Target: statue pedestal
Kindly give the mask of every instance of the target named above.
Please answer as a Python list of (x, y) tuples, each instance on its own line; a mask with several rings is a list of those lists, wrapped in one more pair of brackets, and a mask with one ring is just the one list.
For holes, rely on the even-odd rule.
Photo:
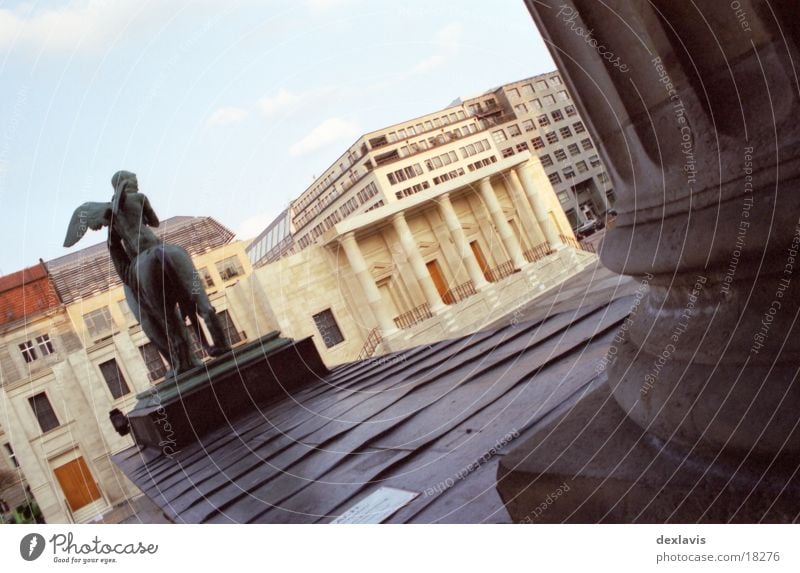
[(288, 395), (328, 372), (310, 337), (297, 341), (280, 337), (278, 332), (272, 332), (255, 341), (235, 348), (193, 370), (167, 380), (138, 395), (138, 402), (127, 418), (136, 444), (159, 449), (169, 455), (187, 444), (196, 441), (217, 428), (227, 427), (230, 422), (267, 404)]
[(662, 440), (646, 432), (629, 418), (614, 399), (604, 382), (575, 404), (565, 405), (566, 413), (540, 424), (534, 435), (501, 459), (498, 470), (498, 490), (513, 520), (522, 523), (663, 523), (792, 522), (800, 512), (800, 478), (797, 474), (797, 456), (790, 453), (758, 458), (745, 452), (694, 451)]

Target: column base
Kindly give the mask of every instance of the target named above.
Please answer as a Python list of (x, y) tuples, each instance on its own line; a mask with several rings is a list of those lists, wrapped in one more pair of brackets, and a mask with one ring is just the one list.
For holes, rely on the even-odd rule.
[(574, 404), (562, 404), (564, 413), (535, 427), (535, 433), (501, 460), (498, 469), (498, 490), (513, 520), (522, 523), (728, 523), (793, 523), (800, 514), (800, 480), (797, 455), (783, 454), (773, 457), (748, 456), (746, 452), (697, 452), (657, 439), (629, 419), (614, 399), (607, 385), (602, 383)]

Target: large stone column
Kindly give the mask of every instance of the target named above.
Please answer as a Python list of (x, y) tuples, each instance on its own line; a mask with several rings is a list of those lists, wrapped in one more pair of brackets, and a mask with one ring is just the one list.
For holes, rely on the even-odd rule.
[(446, 308), (420, 253), (404, 215), (401, 211), (392, 217), (392, 222), (399, 239), (404, 252), (410, 264), (415, 277), (432, 312), (439, 312), (445, 310)]
[(479, 290), (487, 286), (488, 282), (485, 278), (466, 237), (457, 215), (453, 207), (448, 192), (437, 198), (440, 213), (453, 239), (455, 246), (460, 258), (466, 269), (474, 287)]
[(340, 241), (350, 265), (359, 282), (372, 311), (384, 336), (390, 335), (398, 331), (396, 326), (381, 296), (373, 277), (370, 272), (353, 233), (350, 232), (341, 237)]
[[(531, 0), (526, 2), (598, 147), (618, 195), (616, 227), (606, 235), (601, 261), (612, 270), (641, 278), (648, 291), (620, 332), (605, 385), (592, 395), (603, 393), (614, 401), (583, 400), (557, 423), (566, 429), (570, 416), (593, 420), (576, 442), (578, 449), (557, 452), (562, 460), (607, 448), (602, 457), (615, 460), (618, 447), (620, 463), (601, 467), (587, 455), (572, 496), (595, 496), (569, 519), (624, 521), (787, 521), (800, 514), (800, 484), (795, 474), (800, 453), (798, 358), (800, 351), (800, 212), (797, 112), (800, 99), (793, 70), (800, 59), (800, 29), (784, 24), (797, 19), (790, 2), (700, 2), (691, 5), (665, 0), (647, 2), (566, 0), (551, 7)], [(526, 475), (546, 488), (564, 467), (557, 462), (545, 469), (550, 454), (539, 448), (536, 461), (511, 469), (521, 454), (504, 457), (501, 475)], [(566, 518), (555, 506), (544, 519), (558, 521)], [(532, 487), (530, 502), (545, 491)], [(512, 490), (500, 491), (509, 500)]]
[(480, 180), (479, 184), (480, 194), (504, 245), (510, 257), (514, 268), (520, 269), (527, 264), (522, 252), (520, 244), (518, 240), (505, 217), (489, 178), (485, 177)]
[[(526, 163), (515, 167), (509, 174), (512, 185), (521, 185), (530, 202), (539, 225), (550, 247), (554, 249), (562, 247), (562, 241), (551, 217), (550, 208), (543, 194), (548, 189), (552, 189), (550, 182), (539, 181), (538, 185)], [(538, 161), (537, 157), (528, 161)], [(539, 169), (543, 175), (544, 170)]]

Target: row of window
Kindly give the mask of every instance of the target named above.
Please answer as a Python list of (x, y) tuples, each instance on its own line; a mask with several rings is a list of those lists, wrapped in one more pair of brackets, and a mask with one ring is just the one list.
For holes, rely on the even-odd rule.
[(424, 173), (419, 163), (410, 165), (386, 174), (390, 184), (394, 185), (407, 180), (423, 174)]
[[(97, 365), (101, 374), (114, 400), (120, 399), (132, 392), (116, 360), (111, 359)], [(45, 392), (41, 392), (29, 398), (29, 403), (43, 433), (59, 427), (60, 423)], [(148, 342), (138, 348), (148, 371), (148, 376), (151, 381), (155, 381), (163, 377), (166, 373), (166, 365), (153, 343)], [(233, 324), (226, 309), (218, 313), (225, 335), (232, 346), (243, 340)], [(204, 356), (204, 350), (196, 333), (190, 329), (193, 341), (193, 351), (200, 357)], [(13, 458), (13, 451), (9, 449), (9, 453)]]
[[(474, 123), (470, 123), (446, 132), (440, 133), (436, 135), (410, 143), (400, 148), (398, 156), (404, 157), (418, 153), (450, 142), (478, 132), (478, 127)], [(391, 154), (386, 155), (391, 158)]]
[(429, 172), (434, 170), (458, 161), (458, 157), (455, 151), (450, 151), (444, 154), (425, 160), (425, 165)]
[[(378, 189), (375, 183), (371, 181), (353, 197), (341, 205), (338, 210), (329, 215), (306, 234), (298, 240), (298, 247), (302, 249), (306, 248), (313, 240), (320, 236), (328, 229), (357, 210), (360, 204), (363, 204), (373, 197), (378, 194)], [(315, 209), (303, 215), (303, 219), (309, 219), (315, 216), (321, 209)]]
[(476, 155), (478, 153), (485, 151), (489, 151), (491, 148), (488, 139), (485, 139), (459, 148), (459, 150), (463, 159)]
[[(560, 140), (555, 131), (550, 131), (545, 134), (546, 143), (552, 144), (556, 143)], [(537, 136), (531, 140), (535, 150), (543, 149), (545, 145), (541, 137)], [(582, 133), (586, 131), (585, 127), (581, 121), (573, 123), (572, 127), (575, 131), (575, 134)], [(573, 136), (573, 134), (569, 126), (558, 129), (562, 138), (567, 138)]]
[(493, 155), (483, 159), (467, 165), (469, 171), (475, 171), (482, 168), (490, 165), (497, 162), (497, 157)]
[[(413, 195), (429, 188), (430, 186), (427, 180), (420, 183), (396, 192), (395, 196), (399, 199)], [(370, 210), (375, 207), (374, 205)]]
[(38, 359), (38, 358), (54, 354), (54, 348), (51, 340), (50, 339), (49, 334), (45, 334), (19, 344), (19, 348), (26, 363), (30, 363)]
[(433, 179), (434, 184), (437, 185), (443, 182), (448, 181), (457, 177), (465, 175), (465, 170), (462, 168), (458, 168), (458, 169), (443, 173)]
[(412, 126), (410, 125), (405, 128), (401, 128), (395, 131), (389, 132), (386, 136), (387, 141), (390, 143), (397, 141), (401, 141), (413, 136), (456, 122), (460, 120), (466, 119), (466, 113), (462, 110), (458, 110), (433, 119), (420, 122)]
[(248, 249), (252, 262), (256, 262), (262, 259), (268, 253), (282, 243), (290, 233), (289, 210), (282, 212), (279, 218), (259, 241), (253, 247)]
[(507, 90), (508, 96), (513, 99), (517, 99), (521, 97), (525, 97), (533, 95), (537, 91), (544, 91), (549, 89), (552, 87), (562, 85), (561, 79), (557, 74), (549, 78), (549, 85), (546, 79), (539, 80), (534, 83), (528, 83), (524, 84), (518, 88), (511, 88)]

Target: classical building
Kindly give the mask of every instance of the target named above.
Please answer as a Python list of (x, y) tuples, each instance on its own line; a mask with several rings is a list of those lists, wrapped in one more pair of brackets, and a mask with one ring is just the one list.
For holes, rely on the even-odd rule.
[[(0, 401), (6, 424), (0, 445), (12, 454), (48, 522), (87, 522), (140, 493), (110, 462), (110, 456), (132, 445), (131, 437), (117, 435), (108, 417), (111, 410), (129, 411), (136, 402), (136, 396), (162, 380), (166, 370), (164, 361), (145, 336), (126, 303), (123, 288), (113, 268), (104, 242), (75, 252), (0, 279), (3, 322), (0, 347), (0, 371), (2, 378)], [(228, 292), (252, 270), (242, 242), (233, 240), (233, 233), (211, 218), (176, 217), (163, 221), (157, 232), (168, 241), (182, 246), (189, 251), (233, 345), (248, 338), (239, 321), (244, 309), (234, 310)]]
[(396, 202), (403, 202), (417, 194), (474, 173), (494, 173), (491, 162), (530, 152), (538, 157), (566, 215), (566, 219), (559, 218), (560, 224), (575, 229), (605, 213), (615, 196), (592, 141), (557, 71), (500, 86), (475, 97), (457, 100), (445, 109), (365, 134), (354, 143), (280, 214), (247, 248), (252, 264), (259, 266), (297, 252), (319, 241), (323, 234), (336, 224), (356, 215)]

